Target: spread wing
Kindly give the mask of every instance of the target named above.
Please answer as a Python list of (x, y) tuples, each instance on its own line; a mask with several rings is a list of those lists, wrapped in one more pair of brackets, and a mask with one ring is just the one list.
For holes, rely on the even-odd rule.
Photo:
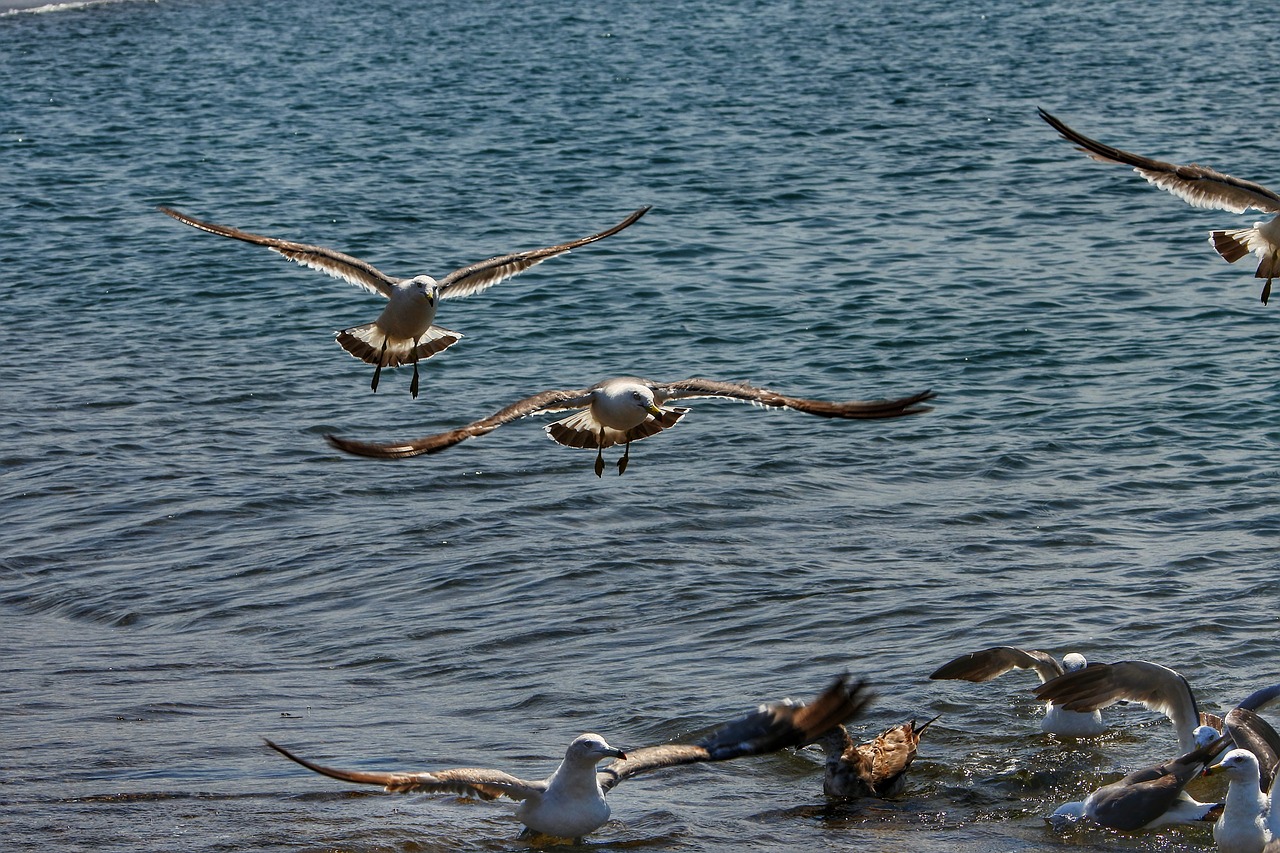
[(440, 452), (465, 440), (484, 435), (509, 422), (543, 411), (554, 411), (585, 406), (590, 402), (591, 389), (568, 391), (546, 391), (523, 399), (501, 410), (493, 415), (452, 430), (404, 442), (372, 443), (343, 438), (330, 434), (324, 437), (334, 447), (354, 455), (385, 459), (404, 458)]
[(432, 772), (375, 772), (339, 770), (309, 762), (267, 739), (268, 746), (293, 761), (316, 773), (347, 782), (378, 785), (393, 793), (450, 793), (492, 800), (504, 795), (514, 800), (522, 800), (531, 795), (545, 791), (545, 782), (528, 782), (500, 771), (476, 768), (461, 768)]
[(1251, 208), (1270, 213), (1280, 213), (1280, 195), (1256, 183), (1235, 178), (1208, 167), (1194, 164), (1180, 165), (1147, 158), (1106, 145), (1077, 132), (1052, 115), (1040, 108), (1040, 117), (1080, 150), (1095, 160), (1131, 166), (1150, 183), (1168, 191), (1196, 207), (1228, 210), (1235, 213), (1242, 213)]
[(621, 231), (638, 221), (651, 207), (646, 206), (637, 210), (617, 225), (591, 236), (559, 245), (494, 257), (453, 271), (440, 282), (439, 295), (441, 299), (463, 297), (483, 291), (491, 286), (520, 273), (550, 258), (566, 253), (575, 248), (604, 239)]
[(992, 680), (1013, 669), (1030, 669), (1036, 672), (1042, 684), (1063, 674), (1063, 668), (1057, 660), (1047, 653), (1036, 650), (1027, 651), (1013, 647), (994, 647), (960, 656), (945, 664), (929, 676), (935, 680), (964, 680), (974, 682), (984, 682)]
[(403, 280), (386, 275), (370, 264), (357, 258), (327, 248), (257, 235), (234, 228), (211, 223), (191, 217), (171, 208), (160, 206), (160, 211), (179, 221), (207, 232), (265, 247), (299, 264), (314, 269), (389, 298), (393, 286)]
[(659, 404), (674, 399), (705, 398), (715, 397), (735, 399), (766, 407), (785, 408), (829, 418), (860, 419), (888, 418), (930, 411), (932, 407), (915, 405), (937, 396), (928, 390), (907, 397), (868, 401), (853, 401), (837, 402), (790, 397), (771, 390), (740, 383), (724, 382), (699, 378), (691, 378), (671, 383), (653, 383), (651, 387)]
[(816, 740), (833, 728), (854, 717), (866, 707), (872, 696), (862, 680), (852, 682), (846, 677), (840, 677), (812, 703), (806, 705), (785, 701), (769, 704), (725, 725), (695, 744), (669, 744), (628, 751), (626, 759), (616, 761), (597, 772), (597, 778), (603, 790), (607, 792), (626, 779), (645, 772), (703, 761), (720, 761), (744, 756), (764, 754), (792, 746), (801, 746)]
[(1096, 664), (1061, 676), (1041, 686), (1036, 692), (1036, 698), (1052, 702), (1072, 711), (1096, 711), (1122, 700), (1141, 703), (1150, 710), (1166, 715), (1173, 722), (1182, 749), (1189, 751), (1194, 744), (1194, 731), (1201, 719), (1196, 701), (1189, 685), (1179, 673), (1166, 667), (1146, 661), (1124, 661), (1111, 664)]

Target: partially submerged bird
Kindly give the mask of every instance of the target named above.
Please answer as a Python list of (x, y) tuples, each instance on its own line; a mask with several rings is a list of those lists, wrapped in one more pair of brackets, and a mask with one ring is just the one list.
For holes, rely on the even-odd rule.
[[(1066, 673), (1084, 669), (1087, 664), (1085, 657), (1077, 653), (1068, 653), (1060, 662), (1048, 653), (1005, 646), (998, 646), (959, 656), (940, 667), (929, 676), (935, 680), (964, 680), (974, 682), (990, 681), (1013, 669), (1028, 669), (1034, 671), (1042, 684)], [(1101, 734), (1107, 728), (1098, 711), (1079, 712), (1065, 709), (1061, 704), (1049, 702), (1040, 724), (1042, 731), (1073, 737), (1083, 737)]]
[(899, 793), (904, 788), (906, 773), (916, 756), (920, 740), (924, 732), (939, 717), (934, 717), (917, 728), (915, 719), (890, 727), (867, 743), (856, 743), (845, 725), (837, 726), (817, 741), (826, 752), (823, 791), (828, 796), (849, 799), (867, 797), (885, 798)]
[[(1080, 150), (1098, 161), (1130, 166), (1151, 184), (1164, 189), (1196, 207), (1226, 210), (1238, 214), (1254, 209), (1265, 213), (1280, 214), (1280, 195), (1254, 182), (1239, 179), (1207, 167), (1194, 164), (1180, 165), (1151, 159), (1112, 147), (1080, 134), (1041, 108), (1040, 117)], [(1261, 260), (1254, 277), (1267, 279), (1260, 296), (1264, 306), (1269, 300), (1273, 278), (1280, 277), (1280, 216), (1264, 222), (1255, 222), (1251, 228), (1211, 231), (1209, 240), (1218, 253), (1231, 264), (1252, 252)]]
[(405, 442), (369, 443), (325, 435), (331, 445), (348, 453), (375, 458), (403, 458), (440, 452), (465, 440), (487, 434), (502, 425), (527, 416), (547, 412), (580, 410), (543, 428), (554, 441), (568, 447), (596, 449), (595, 473), (601, 477), (604, 468), (603, 449), (624, 443), (624, 453), (617, 463), (619, 475), (626, 470), (631, 442), (646, 438), (675, 425), (690, 409), (664, 406), (670, 400), (714, 397), (735, 399), (766, 407), (790, 409), (829, 418), (854, 419), (892, 418), (932, 410), (919, 404), (937, 396), (930, 390), (899, 399), (836, 402), (790, 397), (771, 390), (743, 384), (695, 378), (663, 383), (632, 377), (611, 378), (585, 389), (544, 391), (511, 404), (495, 414), (453, 430)]
[(370, 386), (376, 393), (382, 368), (413, 364), (410, 394), (417, 397), (419, 384), (418, 363), (451, 346), (463, 335), (433, 324), (439, 300), (468, 296), (482, 291), (545, 260), (616, 234), (636, 222), (651, 208), (643, 206), (615, 226), (585, 238), (544, 248), (499, 255), (455, 270), (439, 280), (425, 274), (406, 279), (389, 276), (363, 260), (323, 247), (267, 237), (197, 219), (163, 205), (159, 210), (181, 222), (211, 233), (266, 247), (288, 259), (346, 281), (388, 299), (388, 304), (376, 321), (337, 332), (336, 341), (353, 356), (376, 366)]
[[(611, 813), (605, 795), (623, 780), (642, 773), (690, 763), (725, 760), (808, 744), (862, 712), (872, 697), (863, 681), (840, 677), (812, 703), (802, 704), (786, 700), (766, 705), (722, 727), (696, 743), (651, 746), (625, 752), (609, 745), (599, 734), (581, 734), (569, 745), (563, 761), (549, 777), (540, 781), (523, 780), (499, 770), (464, 768), (426, 772), (377, 772), (340, 770), (315, 764), (268, 740), (269, 747), (316, 773), (347, 782), (379, 785), (394, 793), (449, 793), (491, 800), (503, 796), (521, 802), (515, 813), (528, 831), (560, 838), (580, 839), (605, 824)], [(606, 758), (616, 759), (600, 770), (595, 766)]]
[(1222, 810), (1220, 804), (1197, 802), (1183, 790), (1190, 781), (1200, 775), (1230, 739), (1225, 736), (1160, 765), (1134, 772), (1089, 794), (1084, 800), (1067, 803), (1057, 809), (1049, 819), (1051, 823), (1068, 822), (1084, 819), (1109, 828), (1128, 831), (1153, 828), (1176, 823), (1187, 823), (1216, 819)]
[[(1224, 727), (1222, 717), (1201, 711), (1187, 680), (1175, 670), (1149, 661), (1130, 660), (1107, 664), (1094, 664), (1043, 684), (1035, 693), (1038, 698), (1056, 703), (1069, 710), (1081, 712), (1098, 711), (1120, 701), (1138, 702), (1151, 711), (1163, 714), (1173, 723), (1181, 751), (1186, 752), (1217, 737)], [(1236, 706), (1248, 710), (1256, 710), (1280, 697), (1280, 684), (1256, 690)]]

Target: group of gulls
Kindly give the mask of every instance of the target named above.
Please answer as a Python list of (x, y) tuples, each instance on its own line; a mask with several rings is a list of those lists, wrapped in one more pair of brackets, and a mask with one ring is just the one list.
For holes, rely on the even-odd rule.
[[(1056, 810), (1054, 820), (1087, 820), (1113, 829), (1135, 830), (1188, 821), (1214, 820), (1214, 838), (1221, 853), (1280, 853), (1280, 806), (1272, 813), (1271, 789), (1280, 761), (1280, 735), (1256, 712), (1280, 696), (1280, 684), (1256, 691), (1221, 718), (1200, 712), (1187, 680), (1169, 668), (1140, 660), (1090, 666), (1078, 653), (1058, 661), (1044, 652), (998, 646), (956, 658), (933, 673), (931, 678), (986, 682), (1014, 669), (1032, 669), (1042, 682), (1035, 695), (1047, 703), (1041, 728), (1068, 737), (1094, 737), (1107, 729), (1100, 711), (1116, 702), (1134, 702), (1166, 715), (1176, 730), (1179, 754), (1168, 761), (1138, 770)], [(346, 782), (376, 784), (391, 792), (445, 792), (491, 799), (503, 796), (520, 802), (516, 815), (529, 832), (577, 840), (604, 825), (611, 811), (604, 795), (630, 776), (674, 766), (739, 758), (817, 743), (826, 751), (823, 792), (832, 797), (889, 797), (900, 790), (928, 722), (895, 725), (867, 743), (858, 744), (844, 725), (865, 709), (871, 697), (863, 682), (840, 678), (811, 704), (780, 702), (765, 705), (693, 744), (668, 744), (624, 752), (595, 734), (583, 734), (571, 743), (560, 766), (544, 781), (526, 781), (497, 770), (466, 768), (427, 772), (344, 771), (318, 765), (268, 741), (270, 747), (311, 770)], [(541, 391), (462, 427), (404, 442), (370, 443), (326, 435), (332, 446), (352, 454), (377, 458), (401, 458), (436, 453), (521, 418), (548, 412), (573, 413), (544, 427), (551, 439), (568, 447), (596, 449), (595, 473), (602, 476), (604, 449), (624, 444), (617, 471), (626, 471), (631, 443), (675, 426), (689, 409), (666, 405), (676, 399), (723, 398), (839, 419), (891, 418), (928, 411), (933, 391), (884, 400), (836, 402), (795, 397), (746, 384), (695, 378), (661, 383), (624, 375), (582, 389)], [(361, 259), (324, 247), (263, 236), (197, 219), (163, 206), (160, 211), (194, 228), (267, 248), (289, 259), (384, 296), (388, 304), (375, 321), (336, 332), (337, 342), (351, 355), (375, 366), (370, 387), (376, 392), (383, 368), (412, 365), (411, 396), (419, 394), (419, 364), (457, 342), (462, 334), (434, 325), (438, 301), (478, 293), (545, 260), (614, 235), (636, 223), (650, 208), (642, 207), (611, 228), (580, 239), (543, 248), (500, 255), (455, 270), (439, 280), (425, 274), (406, 279), (389, 276)], [(1133, 154), (1086, 137), (1042, 109), (1039, 117), (1095, 160), (1131, 166), (1148, 181), (1199, 207), (1280, 214), (1280, 196), (1260, 185), (1198, 165), (1178, 165)], [(1260, 301), (1268, 303), (1273, 279), (1280, 277), (1280, 220), (1279, 216), (1248, 228), (1212, 231), (1209, 242), (1228, 263), (1254, 253), (1260, 260), (1254, 277), (1265, 279)], [(1184, 789), (1205, 774), (1226, 776), (1229, 786), (1223, 803), (1195, 801)]]
[[(1047, 702), (1041, 730), (1069, 737), (1097, 736), (1108, 729), (1100, 711), (1116, 703), (1134, 702), (1169, 718), (1178, 740), (1178, 755), (1164, 762), (1137, 770), (1057, 809), (1049, 820), (1056, 824), (1085, 820), (1116, 830), (1134, 831), (1181, 823), (1213, 821), (1213, 833), (1219, 853), (1274, 853), (1280, 849), (1280, 807), (1272, 814), (1269, 798), (1280, 760), (1280, 734), (1256, 712), (1280, 698), (1280, 683), (1254, 691), (1222, 717), (1201, 711), (1188, 681), (1173, 669), (1152, 662), (1135, 660), (1089, 665), (1081, 654), (1066, 654), (1061, 663), (1045, 652), (1007, 647), (995, 647), (960, 656), (937, 669), (930, 678), (986, 682), (1014, 669), (1032, 669), (1042, 681), (1034, 696)], [(1228, 793), (1222, 802), (1199, 802), (1184, 790), (1199, 776), (1219, 774), (1228, 778)]]
[[(540, 413), (572, 411), (571, 415), (544, 427), (551, 439), (567, 447), (596, 449), (595, 475), (603, 475), (605, 449), (622, 443), (624, 451), (617, 463), (619, 475), (627, 469), (631, 443), (672, 427), (690, 410), (666, 404), (671, 401), (698, 398), (729, 398), (771, 408), (784, 408), (835, 419), (884, 419), (930, 411), (922, 403), (936, 396), (930, 390), (895, 399), (837, 402), (799, 398), (742, 383), (693, 378), (670, 382), (657, 382), (630, 376), (607, 379), (587, 388), (543, 391), (515, 402), (496, 413), (456, 429), (406, 442), (370, 443), (326, 435), (331, 445), (354, 455), (390, 459), (436, 453), (465, 440), (485, 434), (513, 420)], [(590, 236), (545, 248), (501, 255), (457, 269), (439, 280), (425, 274), (406, 279), (389, 276), (361, 259), (324, 247), (268, 237), (201, 220), (165, 206), (160, 211), (197, 229), (267, 248), (295, 262), (349, 282), (388, 299), (387, 306), (375, 321), (336, 332), (337, 342), (352, 355), (375, 366), (371, 387), (376, 393), (383, 368), (412, 364), (411, 397), (419, 393), (419, 363), (459, 341), (463, 335), (434, 324), (438, 301), (478, 293), (545, 260), (608, 237), (633, 225), (651, 208), (643, 206), (615, 226)]]
[[(1219, 853), (1275, 853), (1280, 850), (1280, 807), (1271, 811), (1271, 791), (1280, 763), (1280, 734), (1256, 712), (1280, 698), (1280, 683), (1253, 692), (1222, 717), (1200, 711), (1188, 681), (1175, 670), (1146, 660), (1089, 665), (1081, 654), (1069, 654), (1060, 662), (1045, 652), (1001, 646), (962, 655), (934, 670), (930, 679), (987, 682), (1015, 669), (1032, 669), (1041, 680), (1034, 696), (1047, 702), (1040, 729), (1069, 738), (1092, 738), (1108, 730), (1100, 711), (1116, 703), (1136, 703), (1167, 716), (1175, 729), (1179, 754), (1163, 762), (1137, 770), (1059, 807), (1045, 819), (1055, 827), (1085, 821), (1115, 830), (1138, 831), (1182, 823), (1211, 821)], [(839, 800), (892, 797), (902, 792), (923, 734), (939, 717), (918, 725), (915, 719), (891, 727), (860, 744), (846, 726), (864, 712), (874, 697), (864, 681), (841, 676), (809, 705), (786, 700), (763, 705), (692, 743), (670, 743), (623, 751), (596, 734), (586, 732), (571, 742), (559, 767), (543, 781), (528, 781), (496, 769), (464, 768), (419, 772), (344, 771), (312, 762), (269, 740), (266, 745), (312, 771), (345, 782), (377, 785), (392, 793), (446, 793), (492, 800), (503, 796), (521, 803), (515, 812), (526, 833), (579, 840), (605, 824), (611, 814), (606, 795), (622, 781), (636, 775), (692, 763), (724, 761), (814, 745), (824, 750), (823, 794)], [(1224, 800), (1196, 801), (1185, 789), (1200, 777), (1219, 774), (1229, 780)]]
[[(353, 455), (389, 459), (436, 453), (523, 417), (550, 412), (575, 412), (545, 427), (548, 436), (566, 447), (596, 449), (595, 474), (603, 475), (603, 450), (622, 443), (625, 449), (617, 464), (620, 475), (627, 468), (631, 443), (673, 427), (689, 409), (665, 405), (672, 400), (719, 397), (739, 400), (765, 407), (790, 409), (829, 418), (864, 419), (892, 418), (931, 410), (922, 403), (936, 396), (929, 390), (898, 398), (867, 401), (832, 402), (794, 397), (746, 384), (694, 378), (664, 383), (624, 375), (604, 380), (589, 387), (538, 392), (462, 427), (408, 441), (380, 443), (326, 436), (331, 445)], [(440, 280), (425, 274), (406, 279), (387, 275), (366, 261), (326, 247), (268, 237), (198, 219), (165, 206), (159, 210), (179, 221), (207, 232), (267, 248), (295, 262), (346, 281), (387, 298), (387, 305), (375, 321), (336, 332), (337, 342), (353, 356), (375, 366), (370, 386), (376, 393), (383, 368), (412, 365), (411, 397), (419, 393), (419, 363), (455, 344), (463, 335), (434, 324), (438, 301), (477, 294), (548, 259), (614, 235), (636, 223), (650, 208), (639, 208), (615, 226), (580, 239), (543, 248), (503, 254), (456, 269)], [(1242, 212), (1252, 209), (1280, 215), (1280, 196), (1260, 185), (1198, 165), (1178, 165), (1133, 154), (1086, 137), (1042, 109), (1039, 117), (1095, 160), (1129, 165), (1152, 184), (1167, 190), (1195, 206)], [(1253, 252), (1260, 260), (1255, 276), (1266, 280), (1260, 299), (1267, 303), (1274, 277), (1280, 276), (1280, 216), (1248, 228), (1212, 231), (1210, 241), (1223, 258), (1232, 263)]]

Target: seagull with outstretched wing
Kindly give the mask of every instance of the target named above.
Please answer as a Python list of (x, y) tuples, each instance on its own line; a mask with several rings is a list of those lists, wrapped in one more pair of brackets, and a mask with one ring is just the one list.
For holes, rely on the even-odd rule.
[(578, 410), (572, 415), (547, 425), (544, 430), (555, 442), (568, 447), (598, 449), (594, 472), (601, 477), (604, 468), (603, 449), (622, 443), (626, 448), (618, 463), (619, 475), (626, 470), (631, 442), (646, 438), (675, 425), (690, 409), (664, 406), (671, 400), (699, 398), (729, 398), (765, 407), (789, 409), (828, 418), (851, 419), (890, 418), (930, 411), (931, 407), (918, 405), (936, 396), (929, 390), (899, 399), (837, 402), (790, 397), (771, 390), (738, 383), (695, 378), (663, 383), (632, 377), (618, 377), (582, 389), (544, 391), (518, 401), (485, 418), (448, 431), (405, 442), (370, 443), (326, 435), (326, 439), (335, 447), (353, 455), (389, 459), (438, 453), (465, 440), (487, 434), (503, 425), (534, 414)]
[(292, 261), (343, 280), (386, 298), (388, 305), (374, 322), (338, 331), (336, 341), (353, 356), (376, 366), (370, 386), (376, 393), (382, 368), (413, 364), (410, 394), (416, 398), (419, 386), (418, 363), (451, 346), (463, 336), (459, 333), (433, 325), (439, 300), (473, 295), (551, 258), (616, 234), (636, 222), (651, 208), (647, 206), (637, 210), (617, 225), (587, 237), (553, 246), (497, 256), (457, 269), (439, 280), (425, 274), (406, 279), (389, 276), (364, 260), (324, 247), (263, 236), (198, 219), (165, 206), (158, 210), (181, 222), (210, 233), (265, 247)]
[[(1209, 167), (1195, 164), (1180, 165), (1152, 159), (1109, 146), (1083, 135), (1041, 108), (1040, 117), (1080, 150), (1097, 161), (1130, 166), (1151, 184), (1166, 190), (1196, 207), (1224, 210), (1239, 214), (1252, 209), (1265, 213), (1280, 214), (1280, 195), (1257, 183), (1236, 178)], [(1231, 264), (1253, 252), (1260, 262), (1254, 277), (1266, 279), (1261, 295), (1262, 304), (1268, 303), (1273, 279), (1280, 276), (1280, 216), (1264, 222), (1255, 222), (1251, 228), (1212, 231), (1209, 238), (1216, 251)]]

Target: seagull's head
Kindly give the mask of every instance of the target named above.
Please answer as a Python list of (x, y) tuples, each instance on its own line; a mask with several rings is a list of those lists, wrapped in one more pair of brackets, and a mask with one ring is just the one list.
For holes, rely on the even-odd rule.
[(1196, 748), (1207, 746), (1221, 736), (1220, 732), (1212, 726), (1206, 725), (1199, 725), (1193, 731), (1193, 742)]
[(660, 418), (664, 414), (664, 410), (656, 403), (652, 390), (646, 386), (640, 386), (633, 389), (630, 393), (630, 397), (635, 406), (644, 410), (656, 418)]
[(1259, 773), (1259, 765), (1256, 757), (1248, 750), (1236, 748), (1227, 752), (1219, 762), (1205, 769), (1204, 774), (1209, 775), (1225, 774), (1229, 780), (1252, 781), (1256, 784)]
[(1068, 673), (1077, 671), (1083, 669), (1088, 665), (1087, 660), (1084, 655), (1072, 652), (1063, 657), (1062, 662), (1064, 670)]
[(626, 759), (626, 753), (609, 745), (599, 734), (587, 733), (579, 736), (570, 744), (566, 752), (565, 761), (572, 764), (584, 764), (591, 766), (606, 758)]
[(439, 284), (433, 277), (424, 274), (415, 277), (406, 283), (407, 288), (417, 296), (427, 301), (429, 305), (435, 306), (438, 300)]

